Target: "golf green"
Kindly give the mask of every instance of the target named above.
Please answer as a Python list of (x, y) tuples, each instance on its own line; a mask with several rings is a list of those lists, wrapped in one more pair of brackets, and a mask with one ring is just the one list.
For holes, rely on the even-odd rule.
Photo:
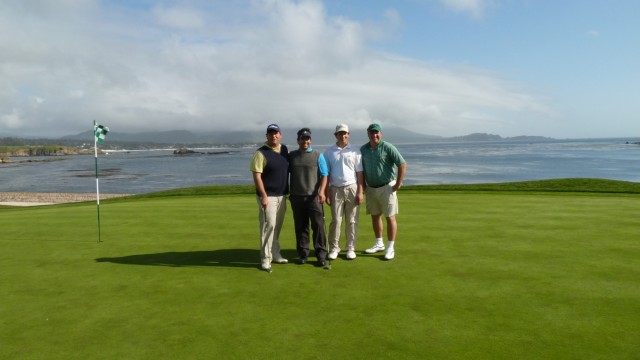
[(395, 260), (383, 261), (382, 253), (368, 255), (361, 252), (373, 242), (370, 220), (362, 208), (357, 260), (348, 261), (343, 252), (328, 271), (310, 264), (296, 266), (292, 216), (289, 208), (280, 241), (290, 264), (274, 266), (271, 274), (259, 270), (259, 244), (256, 200), (250, 191), (198, 190), (104, 201), (101, 205), (101, 243), (98, 239), (96, 204), (92, 202), (27, 208), (0, 207), (0, 281), (3, 293), (0, 302), (0, 359), (149, 359), (153, 358), (298, 359), (370, 359), (375, 358), (472, 359), (635, 359), (640, 353), (640, 245), (638, 239), (640, 195), (623, 193), (567, 192), (447, 191), (404, 188), (400, 193), (399, 228)]

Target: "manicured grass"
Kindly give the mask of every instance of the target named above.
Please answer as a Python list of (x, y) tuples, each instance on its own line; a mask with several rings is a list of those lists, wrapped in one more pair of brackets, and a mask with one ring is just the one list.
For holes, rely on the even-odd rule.
[[(464, 359), (634, 359), (640, 352), (640, 243), (638, 239), (640, 195), (615, 189), (632, 187), (633, 183), (600, 181), (564, 180), (566, 189), (584, 188), (578, 192), (522, 190), (491, 190), (457, 186), (450, 191), (408, 187), (400, 192), (399, 236), (395, 261), (382, 261), (382, 254), (360, 255), (354, 262), (338, 258), (330, 271), (308, 265), (275, 265), (272, 275), (259, 271), (257, 208), (249, 187), (200, 187), (101, 202), (102, 242), (97, 244), (96, 206), (92, 202), (31, 208), (0, 208), (0, 281), (3, 285), (0, 303), (0, 359), (226, 358), (367, 359), (377, 358)], [(284, 255), (294, 260), (293, 223), (289, 209), (282, 236)], [(369, 218), (364, 211), (361, 217), (359, 251), (371, 245), (372, 235)], [(530, 183), (530, 188), (543, 188), (549, 184)]]

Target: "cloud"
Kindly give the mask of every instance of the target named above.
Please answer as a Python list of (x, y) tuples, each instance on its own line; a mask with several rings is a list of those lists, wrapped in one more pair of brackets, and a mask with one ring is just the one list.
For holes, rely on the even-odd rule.
[(4, 127), (8, 129), (14, 129), (19, 127), (22, 122), (19, 115), (17, 113), (16, 109), (13, 109), (11, 113), (7, 114), (0, 115), (0, 126)]
[(600, 36), (600, 32), (596, 30), (589, 30), (588, 32), (587, 30), (587, 35), (594, 38)]
[(454, 11), (459, 12), (467, 12), (471, 14), (477, 18), (481, 17), (488, 6), (492, 4), (492, 0), (440, 0), (441, 3), (446, 7)]
[(330, 127), (339, 122), (349, 121), (352, 127), (364, 126), (373, 121), (439, 135), (457, 135), (477, 130), (467, 114), (475, 114), (475, 118), (490, 119), (493, 126), (507, 126), (523, 112), (546, 113), (545, 102), (519, 86), (483, 69), (437, 65), (378, 51), (370, 43), (386, 25), (392, 32), (401, 22), (400, 13), (388, 10), (385, 14), (386, 23), (374, 24), (328, 15), (322, 2), (284, 0), (217, 2), (165, 2), (163, 6), (145, 7), (144, 2), (119, 5), (68, 0), (60, 6), (28, 10), (17, 0), (0, 5), (0, 78), (0, 135), (7, 132), (35, 135), (76, 133), (86, 130), (95, 118), (115, 131), (145, 131), (151, 129), (213, 130), (234, 124), (234, 128), (262, 129), (266, 123), (276, 122), (285, 127), (315, 126)]
[(182, 29), (199, 29), (205, 27), (205, 20), (202, 15), (198, 10), (190, 8), (184, 8), (176, 6), (172, 7), (166, 7), (162, 5), (159, 5), (153, 8), (152, 13), (159, 23), (159, 24), (173, 28)]

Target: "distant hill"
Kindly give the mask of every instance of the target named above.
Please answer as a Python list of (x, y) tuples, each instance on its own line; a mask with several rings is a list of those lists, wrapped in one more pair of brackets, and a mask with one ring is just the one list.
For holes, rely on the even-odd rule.
[[(136, 133), (123, 133), (115, 131), (110, 131), (107, 136), (108, 143), (145, 143), (187, 145), (199, 144), (222, 145), (254, 144), (264, 142), (265, 134), (261, 132), (249, 131), (222, 131), (195, 133), (184, 130), (175, 130), (171, 131), (163, 131)], [(416, 133), (400, 128), (383, 129), (384, 138), (394, 143), (413, 143), (441, 139), (440, 137)], [(334, 143), (336, 140), (333, 134), (334, 129), (312, 129), (313, 141), (315, 145), (326, 145)], [(351, 130), (350, 141), (355, 144), (363, 144), (368, 141), (366, 132), (363, 128), (362, 131)], [(91, 131), (86, 131), (78, 134), (65, 136), (60, 139), (67, 140), (85, 141), (92, 140), (93, 135)], [(296, 136), (295, 131), (283, 130), (283, 144), (295, 144)]]
[[(107, 140), (101, 147), (105, 149), (137, 149), (224, 146), (238, 146), (262, 143), (265, 139), (264, 133), (259, 131), (228, 131), (200, 132), (196, 133), (184, 130), (174, 130), (172, 131), (163, 131), (136, 133), (125, 133), (114, 131), (110, 131), (107, 136)], [(384, 139), (395, 144), (404, 144), (434, 142), (501, 141), (537, 141), (552, 140), (552, 138), (537, 136), (502, 137), (494, 134), (478, 133), (455, 137), (442, 137), (417, 133), (401, 128), (383, 128)], [(52, 144), (83, 148), (93, 147), (93, 131), (86, 131), (81, 133), (53, 139), (0, 138), (0, 145), (16, 146), (39, 145), (48, 145)], [(333, 129), (312, 129), (313, 143), (319, 146), (333, 144), (336, 140), (333, 134)], [(361, 145), (368, 141), (365, 129), (352, 129), (350, 140), (352, 144)], [(294, 130), (290, 131), (284, 130), (282, 142), (290, 146), (296, 146), (296, 135)]]
[[(252, 132), (239, 131), (225, 132), (217, 132), (195, 133), (184, 130), (173, 130), (171, 131), (162, 131), (135, 133), (124, 133), (116, 131), (110, 131), (107, 136), (108, 142), (144, 143), (171, 144), (243, 144), (260, 142), (263, 138)], [(78, 134), (65, 136), (60, 139), (65, 140), (92, 140), (93, 135), (92, 131), (87, 131)]]
[(526, 136), (506, 137), (502, 137), (499, 135), (483, 133), (475, 133), (464, 136), (446, 138), (450, 141), (498, 141), (502, 140), (519, 141), (535, 141), (552, 140), (552, 138), (545, 137), (539, 136)]

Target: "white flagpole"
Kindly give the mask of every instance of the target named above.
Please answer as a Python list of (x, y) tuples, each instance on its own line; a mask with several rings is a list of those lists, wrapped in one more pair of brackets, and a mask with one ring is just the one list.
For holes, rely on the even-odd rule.
[(100, 203), (99, 188), (98, 165), (97, 141), (97, 124), (94, 119), (94, 144), (95, 164), (96, 186), (96, 199), (97, 209), (98, 231), (98, 242), (101, 242), (101, 234), (100, 211)]

